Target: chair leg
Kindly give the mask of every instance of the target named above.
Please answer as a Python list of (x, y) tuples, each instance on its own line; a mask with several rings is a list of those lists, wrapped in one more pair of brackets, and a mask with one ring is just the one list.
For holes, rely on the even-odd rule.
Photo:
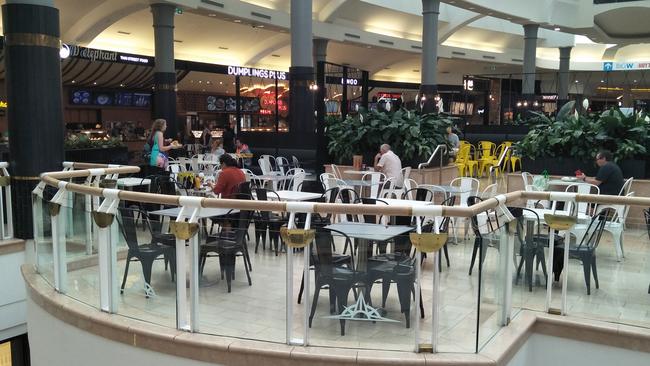
[(591, 268), (593, 273), (595, 284), (596, 289), (599, 289), (599, 283), (597, 271), (596, 262), (596, 257), (595, 252), (591, 260)]
[(590, 291), (591, 269), (591, 254), (587, 255), (582, 255), (582, 260), (585, 283), (587, 288), (587, 295), (590, 295)]
[(301, 304), (302, 295), (304, 290), (304, 276), (302, 276), (301, 281), (301, 283), (298, 296), (297, 303), (300, 304)]
[[(310, 314), (309, 319), (309, 327), (313, 326), (312, 325), (312, 321), (315, 314), (316, 308), (318, 302), (319, 294), (321, 289), (321, 285), (317, 280), (315, 286), (313, 299), (312, 301)], [(332, 291), (330, 291), (330, 297), (331, 299), (331, 295)]]
[(476, 257), (479, 247), (478, 238), (475, 238), (474, 248), (473, 249), (470, 266), (469, 271), (469, 275), (473, 274), (472, 273), (472, 271), (475, 261)]
[(127, 278), (128, 274), (129, 267), (132, 256), (128, 256), (126, 260), (125, 270), (124, 272), (123, 281), (122, 281), (120, 293), (123, 293)]
[(151, 286), (151, 281), (152, 267), (154, 259), (154, 258), (143, 260), (141, 257), (140, 262), (142, 266), (145, 283), (150, 286)]

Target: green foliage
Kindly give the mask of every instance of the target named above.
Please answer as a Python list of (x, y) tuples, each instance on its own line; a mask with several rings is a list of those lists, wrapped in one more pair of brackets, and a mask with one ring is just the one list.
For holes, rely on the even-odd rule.
[(591, 161), (600, 149), (611, 150), (616, 161), (626, 159), (641, 158), (646, 152), (649, 141), (647, 130), (646, 114), (626, 116), (618, 109), (612, 109), (601, 114), (580, 115), (576, 116), (572, 111), (575, 103), (570, 101), (559, 110), (557, 119), (550, 119), (540, 114), (533, 113), (533, 117), (529, 119), (530, 131), (524, 139), (515, 145), (515, 149), (521, 156), (530, 158), (569, 157), (584, 161)]
[(404, 109), (389, 113), (363, 110), (357, 115), (349, 116), (344, 120), (334, 117), (326, 117), (326, 135), (329, 141), (328, 146), (329, 153), (333, 155), (337, 163), (351, 162), (353, 155), (368, 153), (377, 151), (380, 145), (384, 143), (390, 144), (394, 152), (404, 161), (410, 161), (419, 157), (430, 155), (437, 145), (447, 143), (445, 129), (452, 124), (452, 120), (447, 116), (442, 114), (429, 114), (421, 115), (415, 112)]
[(116, 138), (109, 138), (106, 140), (93, 140), (89, 139), (87, 135), (83, 134), (72, 134), (67, 137), (64, 142), (64, 148), (67, 150), (88, 149), (99, 148), (104, 148), (121, 147), (125, 145), (118, 139)]

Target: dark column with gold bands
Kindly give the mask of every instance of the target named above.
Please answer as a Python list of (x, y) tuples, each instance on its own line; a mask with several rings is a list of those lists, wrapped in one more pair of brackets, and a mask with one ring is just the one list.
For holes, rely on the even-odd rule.
[(155, 52), (153, 114), (154, 118), (164, 118), (167, 122), (167, 126), (166, 137), (175, 138), (178, 130), (176, 118), (176, 76), (174, 58), (174, 24), (175, 6), (167, 3), (151, 4), (151, 9), (153, 16), (153, 20), (155, 47)]
[(290, 80), (290, 101), (289, 105), (291, 120), (290, 130), (293, 135), (298, 137), (294, 139), (296, 144), (315, 149), (316, 137), (315, 131), (313, 95), (310, 87), (314, 82), (314, 72), (312, 56), (312, 1), (296, 0), (291, 0), (291, 55)]
[(61, 170), (64, 153), (63, 147), (64, 133), (62, 106), (61, 74), (59, 50), (60, 44), (59, 11), (54, 7), (53, 1), (42, 1), (9, 1), (2, 6), (3, 28), (5, 39), (5, 70), (7, 101), (8, 105), (7, 109), (12, 180), (14, 235), (18, 238), (28, 239), (33, 237), (31, 192), (38, 182), (39, 173), (50, 171)]

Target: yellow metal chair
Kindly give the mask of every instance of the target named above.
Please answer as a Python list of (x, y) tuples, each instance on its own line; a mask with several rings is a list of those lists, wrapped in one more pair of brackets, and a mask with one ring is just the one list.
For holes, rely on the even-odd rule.
[[(486, 160), (481, 167), (480, 174), (482, 177), (484, 173), (488, 173), (491, 167), (495, 167), (495, 176), (498, 178), (501, 172), (505, 172), (506, 168), (510, 161), (511, 154), (511, 150), (506, 150), (508, 147), (504, 142), (497, 147), (496, 151), (495, 158), (489, 161)], [(501, 165), (498, 164), (501, 158), (504, 153), (506, 153)]]
[(466, 172), (471, 176), (473, 176), (475, 171), (478, 171), (478, 161), (473, 158), (475, 154), (473, 145), (469, 144), (461, 145), (459, 152), (457, 156), (456, 165), (459, 171), (459, 176), (466, 176)]
[(493, 142), (487, 141), (479, 141), (478, 148), (479, 156), (476, 160), (478, 161), (478, 172), (479, 176), (482, 176), (485, 170), (485, 167), (491, 164), (496, 164), (493, 162), (499, 158), (496, 154), (496, 146)]

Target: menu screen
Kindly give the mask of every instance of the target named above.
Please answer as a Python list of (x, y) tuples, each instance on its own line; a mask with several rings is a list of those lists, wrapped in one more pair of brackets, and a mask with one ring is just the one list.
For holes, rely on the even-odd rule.
[(147, 93), (134, 93), (133, 96), (133, 105), (137, 107), (148, 107), (150, 104), (151, 94)]
[(133, 104), (133, 93), (117, 92), (119, 93), (115, 93), (115, 104), (119, 106), (132, 106)]
[(77, 105), (87, 105), (91, 104), (91, 94), (89, 91), (85, 90), (76, 90), (71, 93), (71, 103)]

